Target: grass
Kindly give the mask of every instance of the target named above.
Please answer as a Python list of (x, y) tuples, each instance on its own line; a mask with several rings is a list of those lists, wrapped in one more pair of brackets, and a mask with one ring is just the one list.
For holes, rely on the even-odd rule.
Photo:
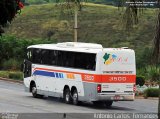
[[(126, 46), (135, 49), (136, 51), (140, 51), (147, 47), (151, 47), (154, 36), (155, 27), (156, 21), (155, 9), (145, 9), (143, 13), (139, 16), (140, 20), (138, 25), (136, 25), (134, 30), (128, 35), (125, 31), (122, 26), (122, 19), (124, 11), (120, 7), (120, 11), (118, 8), (112, 6), (104, 5), (88, 4), (84, 4), (83, 8), (81, 12), (79, 12), (78, 19), (78, 27), (79, 25), (78, 34), (78, 41), (89, 42), (99, 43), (106, 47), (122, 47)], [(22, 38), (39, 38), (50, 39), (50, 40), (54, 39), (58, 42), (69, 41), (73, 41), (73, 14), (68, 16), (69, 12), (64, 11), (63, 15), (60, 11), (60, 7), (55, 7), (55, 4), (44, 4), (42, 5), (35, 5), (27, 6), (23, 9), (21, 14), (17, 16), (17, 17), (8, 29), (6, 34), (12, 34), (18, 37)]]
[(0, 77), (5, 78), (9, 78), (9, 71), (0, 71)]
[(18, 71), (0, 71), (0, 77), (4, 78), (8, 78), (16, 80), (23, 80), (23, 73)]

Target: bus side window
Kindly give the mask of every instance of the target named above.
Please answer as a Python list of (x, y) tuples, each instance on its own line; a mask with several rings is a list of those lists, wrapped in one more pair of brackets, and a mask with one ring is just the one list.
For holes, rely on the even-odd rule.
[(64, 66), (64, 62), (63, 58), (64, 52), (62, 51), (58, 51), (58, 55), (57, 59), (58, 57), (57, 62), (57, 66)]
[(76, 53), (75, 58), (75, 68), (85, 69), (85, 63), (84, 65), (85, 61), (84, 63), (84, 58), (82, 53)]
[(43, 51), (42, 49), (41, 56), (42, 56), (41, 59), (41, 64), (49, 64), (49, 50), (44, 49)]
[(86, 69), (93, 70), (95, 70), (95, 66), (96, 64), (95, 60), (96, 56), (95, 54), (87, 54), (89, 55), (85, 57), (87, 57), (86, 60), (86, 67), (87, 65)]
[(65, 51), (62, 52), (62, 58), (61, 56), (62, 60), (62, 63), (63, 61), (62, 66), (67, 67), (69, 67), (69, 63), (68, 56), (69, 52)]
[(54, 50), (50, 50), (49, 53), (49, 58), (48, 56), (49, 60), (49, 64), (52, 65), (57, 65), (58, 51)]
[(75, 57), (75, 52), (67, 52), (66, 57), (67, 57), (66, 60), (66, 66), (69, 67), (74, 67)]
[(95, 70), (95, 66), (96, 64), (95, 60), (96, 54), (86, 53), (76, 53), (75, 62), (75, 68), (77, 68), (89, 70)]
[(40, 64), (41, 62), (41, 49), (33, 49), (33, 63)]

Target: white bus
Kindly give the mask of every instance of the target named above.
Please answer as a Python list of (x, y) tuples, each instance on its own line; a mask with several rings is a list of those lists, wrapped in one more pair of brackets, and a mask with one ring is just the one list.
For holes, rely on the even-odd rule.
[(34, 98), (35, 97), (50, 96), (63, 98), (65, 103), (72, 103), (76, 105), (82, 101), (92, 102), (95, 104), (103, 103), (107, 106), (111, 106), (114, 101), (134, 101), (135, 92), (135, 81), (136, 77), (135, 58), (135, 54), (134, 50), (126, 48), (104, 48), (99, 44), (87, 43), (63, 42), (65, 43), (49, 44), (42, 44), (29, 46), (27, 49), (27, 57), (24, 62), (24, 82), (26, 91), (31, 92)]

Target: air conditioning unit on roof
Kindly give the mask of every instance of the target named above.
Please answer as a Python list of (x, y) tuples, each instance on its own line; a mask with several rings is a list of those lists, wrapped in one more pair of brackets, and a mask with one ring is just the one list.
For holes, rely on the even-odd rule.
[(101, 44), (89, 43), (75, 42), (65, 42), (63, 43), (57, 43), (57, 46), (60, 47), (67, 47), (80, 48), (84, 48), (97, 49), (102, 49), (103, 48)]

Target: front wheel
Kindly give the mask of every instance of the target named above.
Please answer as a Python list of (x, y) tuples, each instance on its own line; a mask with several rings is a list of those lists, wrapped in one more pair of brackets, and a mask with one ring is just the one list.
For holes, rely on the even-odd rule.
[(37, 94), (37, 90), (36, 85), (33, 85), (32, 88), (31, 93), (32, 91), (32, 96), (35, 98), (43, 98), (43, 95)]
[(37, 98), (37, 89), (35, 85), (32, 87), (31, 93), (32, 91), (32, 96), (35, 98)]
[(63, 95), (64, 99), (64, 102), (68, 104), (72, 101), (71, 100), (70, 90), (68, 88), (64, 90), (64, 97)]

